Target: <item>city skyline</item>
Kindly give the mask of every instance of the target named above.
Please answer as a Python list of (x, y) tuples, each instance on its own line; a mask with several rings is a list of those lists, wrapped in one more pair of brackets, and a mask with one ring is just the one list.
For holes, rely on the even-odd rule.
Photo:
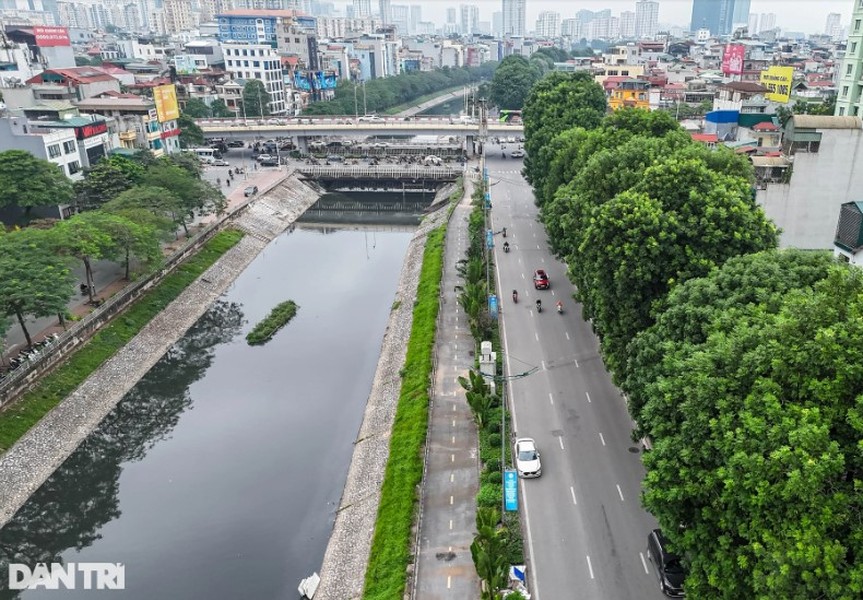
[[(849, 24), (855, 0), (751, 0), (750, 14), (775, 13), (777, 17), (777, 25), (787, 31), (801, 31), (805, 33), (823, 33), (828, 13), (841, 13), (843, 27)], [(526, 28), (532, 31), (541, 11), (551, 11), (560, 13), (561, 19), (572, 18), (580, 10), (598, 11), (610, 8), (614, 17), (625, 11), (635, 11), (637, 0), (526, 0)], [(443, 24), (446, 20), (446, 8), (470, 3), (479, 7), (479, 21), (491, 22), (493, 13), (502, 10), (502, 0), (471, 0), (455, 3), (448, 0), (434, 0), (423, 3), (423, 20)], [(692, 12), (692, 0), (659, 0), (659, 23), (678, 25), (688, 29)], [(416, 3), (415, 0), (403, 0), (405, 4)]]

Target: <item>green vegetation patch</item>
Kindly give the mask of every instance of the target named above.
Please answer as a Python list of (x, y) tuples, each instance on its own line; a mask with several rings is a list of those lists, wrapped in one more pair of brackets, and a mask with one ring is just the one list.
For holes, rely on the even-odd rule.
[(401, 390), (390, 442), (390, 453), (385, 473), (363, 596), (367, 600), (402, 600), (406, 582), (406, 569), (411, 559), (411, 532), (417, 499), (417, 490), (422, 478), (423, 462), (423, 446), (427, 431), (430, 380), (433, 364), (433, 348), (439, 304), (439, 294), (443, 260), (445, 226), (441, 226), (428, 235), (413, 316), (412, 328), (407, 350)]
[(64, 365), (42, 379), (36, 388), (26, 394), (18, 401), (0, 413), (0, 452), (5, 452), (9, 448), (48, 412), (63, 400), (91, 374), (126, 344), (148, 323), (219, 258), (240, 241), (243, 232), (235, 230), (226, 230), (218, 233), (194, 255), (117, 317), (107, 326), (94, 335), (86, 344), (71, 355)]
[(264, 320), (259, 323), (247, 334), (246, 338), (249, 345), (263, 345), (268, 341), (295, 316), (298, 306), (294, 301), (288, 300), (277, 305)]

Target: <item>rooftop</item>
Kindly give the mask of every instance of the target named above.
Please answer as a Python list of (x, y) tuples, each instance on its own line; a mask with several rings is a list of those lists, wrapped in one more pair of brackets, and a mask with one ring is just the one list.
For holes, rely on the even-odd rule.
[(271, 10), (249, 9), (235, 9), (233, 10), (225, 11), (218, 14), (217, 18), (225, 16), (229, 17), (233, 16), (244, 17), (242, 16), (259, 17), (270, 17), (291, 18), (297, 16), (306, 16), (305, 13), (294, 10)]

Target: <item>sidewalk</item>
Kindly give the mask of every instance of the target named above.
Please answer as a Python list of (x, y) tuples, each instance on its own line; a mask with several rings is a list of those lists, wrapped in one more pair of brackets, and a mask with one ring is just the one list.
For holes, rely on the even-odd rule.
[[(107, 299), (121, 290), (129, 283), (123, 279), (124, 271), (122, 265), (109, 261), (102, 260), (93, 263), (93, 275), (98, 299)], [(225, 192), (228, 201), (227, 210), (233, 210), (245, 201), (244, 188), (255, 185), (262, 191), (273, 184), (284, 175), (287, 171), (275, 169), (252, 171), (247, 180), (237, 179), (232, 187)], [(22, 349), (26, 347), (26, 340), (20, 324), (14, 318), (0, 349), (0, 366), (8, 365), (8, 359), (16, 355)], [(61, 333), (63, 329), (56, 316), (24, 319), (26, 326), (34, 343), (53, 333)], [(70, 314), (78, 318), (83, 317), (96, 309), (87, 303), (88, 298), (76, 293), (67, 304)], [(169, 255), (184, 244), (188, 238), (181, 233), (180, 237), (165, 244), (164, 249), (165, 256)], [(198, 229), (212, 222), (217, 215), (208, 215), (194, 222), (189, 228), (190, 236), (194, 235)], [(83, 266), (77, 266), (72, 269), (78, 281), (83, 281)]]
[(454, 267), (465, 255), (468, 246), (467, 228), (475, 182), (465, 178), (465, 196), (455, 209), (450, 221), (446, 241), (441, 289), (441, 310), (435, 344), (438, 359), (432, 403), (430, 410), (425, 479), (423, 493), (415, 595), (416, 600), (460, 599), (479, 598), (480, 587), (470, 551), (475, 532), (476, 497), (479, 483), (479, 471), (477, 451), (477, 431), (463, 390), (456, 379), (467, 374), (474, 364), (474, 343), (465, 314), (457, 300), (457, 289), (463, 284)]

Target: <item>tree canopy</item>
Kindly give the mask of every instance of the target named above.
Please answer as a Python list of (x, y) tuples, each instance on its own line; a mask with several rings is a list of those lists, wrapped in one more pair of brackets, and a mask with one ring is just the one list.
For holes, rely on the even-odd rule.
[(37, 158), (29, 152), (21, 150), (9, 150), (0, 153), (0, 207), (13, 205), (25, 208), (71, 203), (73, 195), (72, 185), (59, 166), (49, 161)]
[(247, 81), (243, 88), (242, 95), (243, 114), (248, 117), (269, 116), (271, 112), (269, 104), (272, 98), (261, 80), (252, 79)]
[(190, 148), (202, 146), (205, 140), (203, 130), (195, 122), (191, 115), (184, 112), (180, 114), (178, 121), (178, 126), (180, 129), (180, 134), (179, 139), (181, 147), (186, 148)]
[[(783, 273), (762, 289), (766, 302), (761, 305), (757, 283), (754, 287), (757, 305), (749, 308), (734, 301), (736, 290), (720, 291), (711, 320), (694, 335), (676, 335), (704, 341), (672, 344), (661, 358), (661, 374), (644, 387), (647, 401), (641, 414), (657, 434), (652, 449), (643, 459), (648, 470), (643, 500), (688, 562), (687, 596), (721, 598), (853, 599), (863, 596), (863, 526), (860, 521), (863, 460), (859, 447), (863, 432), (863, 372), (858, 352), (863, 345), (863, 272), (838, 263), (814, 286), (783, 292)], [(820, 277), (817, 261), (784, 269), (798, 283)], [(768, 269), (759, 257), (741, 283), (756, 284), (751, 279)], [(692, 283), (680, 295), (695, 300), (700, 284)], [(742, 276), (746, 265), (731, 264)], [(657, 331), (669, 328), (665, 318)]]
[(134, 186), (141, 180), (145, 171), (144, 167), (131, 159), (116, 155), (104, 158), (85, 171), (84, 178), (73, 185), (77, 196), (76, 201), (79, 208), (84, 210), (98, 208), (121, 192)]
[(603, 89), (586, 73), (568, 73), (553, 72), (536, 83), (529, 91), (524, 101), (523, 116), (527, 156), (525, 160), (525, 171), (528, 181), (538, 190), (542, 189), (542, 174), (546, 172), (553, 157), (548, 152), (551, 140), (560, 133), (575, 127), (590, 129), (597, 127), (606, 111), (606, 98)]
[[(518, 110), (522, 109), (532, 87), (542, 76), (544, 72), (536, 62), (532, 63), (520, 55), (512, 55), (505, 58), (496, 69), (491, 83), (490, 94), (490, 100), (501, 109)], [(542, 64), (548, 66), (540, 59), (536, 59)]]

